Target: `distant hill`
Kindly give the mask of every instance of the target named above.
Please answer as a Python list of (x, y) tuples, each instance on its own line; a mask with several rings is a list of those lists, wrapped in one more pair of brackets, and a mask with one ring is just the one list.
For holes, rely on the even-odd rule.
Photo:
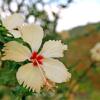
[(86, 35), (92, 33), (96, 32), (100, 32), (100, 22), (97, 23), (91, 24), (89, 24), (87, 25), (74, 28), (68, 31), (70, 33), (71, 37), (78, 36)]

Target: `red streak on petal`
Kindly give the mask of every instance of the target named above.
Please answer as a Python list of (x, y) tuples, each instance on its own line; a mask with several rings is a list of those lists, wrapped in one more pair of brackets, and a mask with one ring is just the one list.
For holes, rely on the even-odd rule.
[(35, 60), (33, 63), (34, 66), (37, 66), (37, 62)]
[(36, 59), (37, 55), (38, 55), (36, 51), (35, 50), (32, 54), (31, 58), (29, 59)]
[(38, 55), (37, 60), (42, 60), (43, 58), (43, 56), (42, 55)]

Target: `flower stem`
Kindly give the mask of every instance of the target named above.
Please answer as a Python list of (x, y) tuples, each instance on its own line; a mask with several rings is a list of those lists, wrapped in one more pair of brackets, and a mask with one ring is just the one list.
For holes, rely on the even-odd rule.
[(22, 100), (26, 100), (26, 96), (24, 94), (22, 97)]

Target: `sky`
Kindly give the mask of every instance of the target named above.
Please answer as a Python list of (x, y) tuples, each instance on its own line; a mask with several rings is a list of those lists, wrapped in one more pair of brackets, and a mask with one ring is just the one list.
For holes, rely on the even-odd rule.
[(66, 9), (62, 9), (61, 13), (60, 14), (60, 18), (58, 22), (57, 31), (59, 31), (59, 32), (63, 30), (68, 30), (78, 26), (82, 26), (87, 24), (90, 23), (95, 23), (100, 21), (100, 0), (74, 0), (74, 2), (70, 4), (68, 8)]
[[(54, 0), (56, 1), (51, 4), (52, 3), (50, 3), (44, 6), (45, 11), (46, 11), (49, 17), (49, 19), (53, 21), (54, 19), (53, 14), (52, 16), (52, 11), (58, 13), (59, 13), (59, 20), (58, 19), (57, 29), (56, 27), (57, 32), (60, 32), (64, 30), (69, 30), (78, 26), (82, 26), (87, 24), (89, 23), (93, 23), (100, 22), (100, 0), (72, 0), (75, 2), (70, 3), (68, 7), (66, 9), (62, 8), (64, 9), (60, 9), (60, 13), (59, 10), (59, 9), (56, 5), (61, 3), (64, 4), (66, 3), (66, 0)], [(16, 4), (14, 3), (12, 3), (11, 6), (13, 9), (14, 10), (16, 11), (17, 7), (16, 9)], [(29, 20), (30, 24), (32, 22), (34, 22), (34, 17), (32, 16), (30, 16)], [(8, 14), (9, 16), (9, 12), (4, 13), (2, 13), (2, 16), (6, 17), (5, 16), (5, 14), (7, 15)], [(42, 8), (40, 7), (42, 6), (38, 4), (38, 8), (41, 8), (40, 11)], [(48, 2), (48, 0), (43, 0), (46, 2)], [(17, 0), (19, 1), (21, 0)], [(0, 3), (1, 5), (1, 1)], [(25, 9), (24, 11), (26, 11)]]

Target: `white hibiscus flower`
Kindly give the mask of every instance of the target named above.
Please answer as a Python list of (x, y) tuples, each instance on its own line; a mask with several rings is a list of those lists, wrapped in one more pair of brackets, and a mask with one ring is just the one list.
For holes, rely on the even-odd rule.
[(91, 49), (90, 53), (91, 51), (91, 56), (92, 60), (96, 61), (100, 61), (100, 43), (98, 43)]
[(18, 62), (23, 61), (27, 59), (31, 62), (29, 63), (24, 65), (19, 68), (16, 75), (18, 82), (24, 86), (24, 87), (28, 88), (33, 91), (39, 92), (42, 86), (43, 87), (45, 84), (48, 88), (48, 86), (51, 86), (50, 82), (56, 83), (60, 83), (68, 81), (71, 76), (71, 75), (66, 68), (63, 63), (62, 63), (58, 60), (53, 58), (63, 57), (63, 51), (66, 50), (67, 50), (67, 45), (62, 44), (60, 40), (54, 41), (56, 40), (50, 40), (44, 43), (42, 50), (38, 53), (38, 51), (41, 45), (44, 33), (41, 27), (33, 24), (28, 24), (30, 25), (25, 25), (20, 28), (20, 29), (22, 36), (23, 40), (27, 42), (31, 46), (32, 50), (32, 52), (25, 46), (17, 42), (13, 41), (6, 43), (4, 48), (3, 51), (5, 52), (3, 57), (2, 60), (14, 60)]
[(19, 31), (15, 29), (17, 28), (23, 24), (25, 19), (23, 15), (22, 17), (22, 15), (18, 13), (15, 13), (10, 16), (7, 16), (4, 20), (2, 17), (2, 22), (3, 24), (8, 30), (15, 38), (21, 37), (21, 35)]

